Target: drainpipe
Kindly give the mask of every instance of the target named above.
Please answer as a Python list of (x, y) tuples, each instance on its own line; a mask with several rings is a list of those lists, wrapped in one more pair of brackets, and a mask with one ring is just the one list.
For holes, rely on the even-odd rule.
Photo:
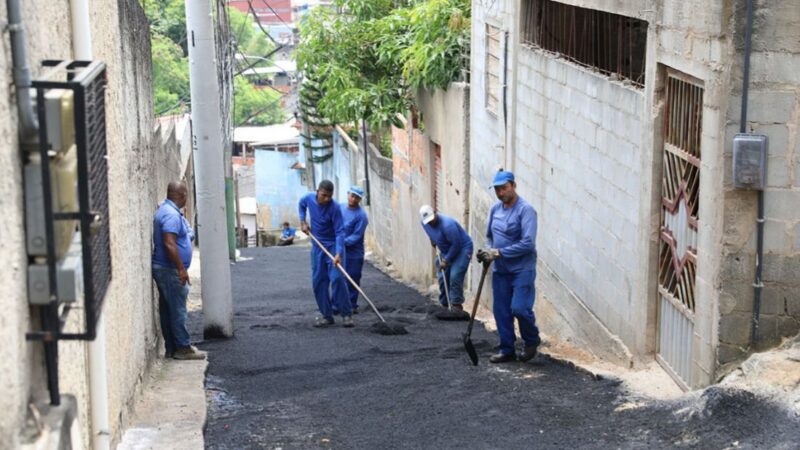
[[(26, 42), (21, 15), (21, 4), (19, 0), (7, 0), (8, 27), (10, 35), (13, 74), (18, 112), (20, 146), (24, 148), (27, 144), (36, 143), (40, 131), (37, 117), (34, 111), (31, 96), (31, 78), (27, 60)], [(43, 342), (47, 382), (51, 405), (56, 406), (60, 405), (60, 393), (58, 379), (58, 342), (53, 340)], [(58, 320), (58, 314), (55, 306), (51, 305), (40, 308), (41, 321), (43, 329), (51, 329), (50, 322)]]
[[(92, 446), (93, 450), (106, 450), (110, 448), (110, 429), (108, 405), (108, 391), (105, 324), (105, 315), (101, 314), (97, 322), (95, 339), (88, 344), (89, 388), (91, 415)], [(93, 56), (88, 0), (70, 0), (72, 28), (73, 46), (73, 59), (91, 61)]]
[(21, 0), (7, 0), (8, 29), (10, 34), (11, 51), (12, 55), (13, 74), (20, 125), (20, 137), (23, 142), (28, 142), (36, 139), (38, 127), (38, 120), (34, 112), (30, 91), (31, 85), (31, 79), (30, 70), (27, 63), (26, 41), (21, 16)]
[(365, 181), (366, 205), (369, 206), (371, 205), (370, 198), (369, 168), (368, 159), (369, 147), (367, 131), (367, 124), (365, 119), (362, 119), (362, 131), (364, 143), (364, 159)]
[[(757, 194), (757, 217), (756, 221), (757, 233), (756, 266), (754, 284), (753, 313), (751, 335), (751, 347), (755, 345), (758, 339), (758, 332), (760, 315), (761, 297), (763, 287), (762, 278), (763, 260), (764, 216), (764, 190), (759, 190)], [(740, 128), (740, 133), (745, 133), (747, 126), (748, 98), (749, 90), (750, 60), (754, 10), (753, 0), (748, 0), (744, 49), (743, 76)]]

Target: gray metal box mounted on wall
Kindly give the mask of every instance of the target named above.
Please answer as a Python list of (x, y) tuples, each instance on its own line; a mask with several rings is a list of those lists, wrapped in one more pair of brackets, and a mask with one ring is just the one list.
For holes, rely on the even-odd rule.
[(740, 189), (763, 190), (766, 186), (766, 171), (768, 140), (767, 136), (763, 135), (749, 134), (736, 134), (733, 140), (733, 182), (735, 187)]

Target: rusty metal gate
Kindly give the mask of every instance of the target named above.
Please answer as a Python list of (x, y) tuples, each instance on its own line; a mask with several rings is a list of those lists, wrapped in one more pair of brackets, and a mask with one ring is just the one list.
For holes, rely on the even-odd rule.
[(691, 387), (693, 337), (694, 333), (695, 293), (697, 262), (697, 239), (699, 215), (699, 189), (701, 158), (701, 134), (703, 95), (704, 90), (700, 81), (681, 73), (669, 70), (666, 78), (664, 128), (662, 189), (658, 287), (658, 301), (659, 307), (657, 360), (684, 389)]

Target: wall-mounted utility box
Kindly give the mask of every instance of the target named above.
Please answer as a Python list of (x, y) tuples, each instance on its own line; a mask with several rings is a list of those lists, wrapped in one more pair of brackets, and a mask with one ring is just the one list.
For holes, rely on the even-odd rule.
[(733, 140), (733, 183), (735, 187), (739, 189), (762, 190), (766, 187), (766, 171), (768, 144), (768, 139), (766, 135), (748, 134), (736, 134)]
[[(47, 60), (42, 62), (42, 74), (31, 83), (36, 92), (36, 108), (40, 127), (37, 151), (30, 154), (25, 169), (26, 197), (26, 222), (29, 238), (27, 244), (30, 261), (28, 268), (30, 304), (52, 306), (61, 303), (72, 303), (72, 308), (62, 310), (60, 320), (50, 320), (42, 324), (42, 330), (28, 333), (27, 338), (33, 340), (93, 340), (105, 296), (111, 281), (112, 267), (110, 240), (105, 102), (106, 84), (106, 66), (100, 61), (61, 61)], [(64, 332), (63, 325), (70, 312), (83, 315), (83, 327)]]

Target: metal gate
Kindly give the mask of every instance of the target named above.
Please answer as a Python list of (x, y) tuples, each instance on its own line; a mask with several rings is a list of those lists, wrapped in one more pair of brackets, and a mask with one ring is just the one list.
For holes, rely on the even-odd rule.
[(697, 255), (697, 235), (698, 225), (702, 111), (704, 90), (700, 81), (681, 73), (669, 70), (666, 78), (662, 189), (662, 208), (660, 234), (658, 289), (659, 314), (657, 360), (685, 390), (691, 385), (695, 303), (695, 286)]

